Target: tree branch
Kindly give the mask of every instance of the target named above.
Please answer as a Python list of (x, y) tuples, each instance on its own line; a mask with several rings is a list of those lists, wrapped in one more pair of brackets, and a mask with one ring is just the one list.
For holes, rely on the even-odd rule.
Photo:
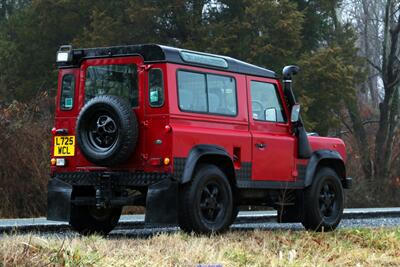
[(369, 59), (367, 58), (366, 57), (367, 62), (374, 68), (380, 72), (378, 73), (382, 73), (382, 69), (377, 65)]

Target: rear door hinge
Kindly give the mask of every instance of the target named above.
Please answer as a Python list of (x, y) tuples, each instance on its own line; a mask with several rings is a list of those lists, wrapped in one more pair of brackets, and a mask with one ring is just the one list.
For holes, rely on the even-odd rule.
[(140, 123), (146, 128), (149, 126), (149, 121), (147, 120), (145, 120)]
[(149, 71), (147, 70), (151, 69), (152, 65), (148, 64), (144, 64), (139, 66), (140, 71)]

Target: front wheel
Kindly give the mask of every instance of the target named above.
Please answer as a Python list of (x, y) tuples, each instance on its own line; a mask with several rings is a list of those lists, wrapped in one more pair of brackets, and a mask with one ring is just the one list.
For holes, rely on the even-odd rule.
[(88, 206), (77, 206), (71, 205), (71, 215), (70, 224), (74, 230), (78, 232), (83, 235), (89, 235), (94, 234), (107, 235), (110, 231), (114, 229), (118, 222), (122, 211), (122, 207), (110, 208), (99, 208)]
[(181, 229), (187, 232), (205, 233), (205, 234), (227, 230), (232, 221), (233, 203), (233, 199), (231, 187), (225, 174), (220, 169), (213, 165), (203, 165), (198, 167), (192, 181), (184, 185), (181, 190), (182, 198), (180, 210), (180, 223)]
[(342, 217), (344, 206), (343, 188), (340, 180), (336, 172), (330, 168), (325, 167), (320, 169), (317, 173), (311, 186), (305, 190), (304, 197), (304, 217), (302, 223), (305, 228), (309, 230), (322, 231), (331, 231), (335, 229), (339, 223)]

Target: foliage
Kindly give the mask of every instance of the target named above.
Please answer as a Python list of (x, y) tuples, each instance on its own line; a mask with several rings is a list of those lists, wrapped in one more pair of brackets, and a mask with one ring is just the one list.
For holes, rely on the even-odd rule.
[(300, 101), (305, 107), (305, 120), (309, 129), (318, 132), (323, 135), (327, 135), (335, 129), (339, 129), (339, 133), (331, 133), (339, 136), (341, 127), (343, 114), (343, 109), (349, 105), (356, 105), (356, 99), (357, 85), (363, 81), (365, 77), (363, 70), (365, 64), (363, 60), (357, 56), (357, 50), (354, 46), (355, 40), (355, 36), (353, 30), (347, 25), (336, 30), (335, 37), (331, 39), (329, 45), (321, 48), (314, 52), (303, 54), (298, 64), (302, 67), (301, 79), (298, 80)]
[(48, 160), (49, 150), (50, 130), (49, 126), (52, 120), (52, 113), (50, 108), (53, 104), (52, 99), (44, 92), (28, 103), (14, 102), (0, 109), (0, 146), (0, 217), (35, 217), (45, 214), (46, 206), (46, 188), (49, 172)]

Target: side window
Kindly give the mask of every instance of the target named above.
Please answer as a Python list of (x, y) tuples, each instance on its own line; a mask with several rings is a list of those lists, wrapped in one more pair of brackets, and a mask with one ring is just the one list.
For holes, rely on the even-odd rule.
[(206, 76), (203, 74), (190, 72), (178, 71), (178, 89), (179, 105), (180, 109), (186, 111), (203, 112), (207, 112), (207, 105), (206, 82)]
[(227, 115), (236, 115), (237, 111), (236, 98), (236, 87), (234, 78), (224, 76), (207, 74), (208, 101), (209, 103), (209, 112), (218, 114)]
[(75, 76), (72, 74), (65, 74), (62, 79), (62, 83), (60, 99), (60, 106), (61, 110), (71, 110), (73, 107), (74, 96), (75, 86)]
[(149, 72), (149, 98), (150, 106), (153, 107), (159, 107), (163, 106), (164, 102), (164, 90), (163, 77), (162, 70), (160, 69), (151, 69)]
[(272, 84), (263, 82), (251, 81), (252, 115), (254, 120), (267, 121), (284, 123), (286, 122), (286, 118), (281, 101), (276, 86)]
[(231, 116), (235, 116), (237, 113), (237, 108), (236, 85), (235, 79), (231, 77), (211, 74), (207, 74), (184, 71), (178, 71), (178, 86), (179, 108), (184, 111), (201, 112)]

